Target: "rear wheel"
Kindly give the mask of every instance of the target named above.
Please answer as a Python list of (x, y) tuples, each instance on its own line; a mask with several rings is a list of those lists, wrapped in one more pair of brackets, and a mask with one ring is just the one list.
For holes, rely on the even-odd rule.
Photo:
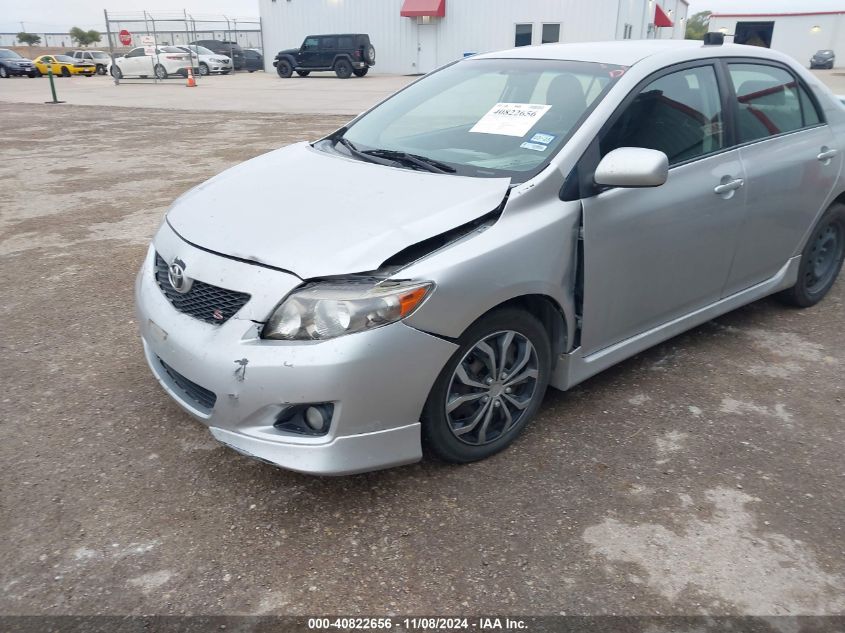
[(341, 59), (336, 62), (334, 66), (334, 70), (338, 78), (344, 79), (348, 79), (351, 75), (353, 71), (351, 64), (346, 59)]
[(438, 457), (448, 462), (465, 463), (482, 459), (501, 451), (515, 439), (535, 415), (541, 404), (548, 382), (551, 364), (549, 339), (546, 330), (536, 318), (522, 310), (507, 308), (490, 313), (471, 326), (459, 340), (460, 347), (438, 376), (424, 409), (422, 427), (425, 444)]
[(290, 63), (286, 60), (283, 59), (278, 61), (276, 68), (277, 68), (277, 74), (282, 78), (290, 78), (292, 74), (293, 69)]
[(310, 75), (310, 71), (301, 70), (297, 70), (296, 73), (301, 77), (307, 77)]
[(154, 69), (155, 77), (160, 80), (168, 79), (168, 73), (162, 64), (157, 64)]
[(70, 71), (67, 66), (63, 66), (61, 69), (61, 76), (64, 77), (70, 77), (71, 75)]
[(802, 254), (798, 280), (794, 286), (777, 296), (786, 303), (803, 308), (813, 306), (823, 299), (835, 282), (842, 267), (845, 256), (845, 204), (835, 203), (826, 211), (817, 224)]
[(354, 75), (358, 77), (364, 77), (367, 73), (369, 69), (370, 68), (366, 67), (365, 68), (353, 70)]

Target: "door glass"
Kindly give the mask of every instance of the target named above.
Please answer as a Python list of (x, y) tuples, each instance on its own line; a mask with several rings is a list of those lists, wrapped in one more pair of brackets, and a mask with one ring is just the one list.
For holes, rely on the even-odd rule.
[(747, 142), (799, 129), (803, 126), (798, 87), (794, 78), (791, 74), (780, 68), (755, 64), (729, 64), (730, 75), (736, 94), (738, 109), (738, 117), (737, 124), (740, 142)]
[(530, 46), (532, 43), (532, 36), (533, 24), (517, 24), (515, 28), (515, 47), (526, 46)]
[(307, 38), (304, 43), (303, 48), (306, 50), (315, 50), (318, 46), (318, 42), (317, 38)]
[(799, 86), (799, 90), (801, 101), (804, 123), (805, 126), (809, 126), (816, 125), (822, 122), (821, 118), (815, 105), (807, 93), (803, 86)]
[(343, 50), (348, 50), (353, 48), (353, 38), (349, 37), (340, 37), (338, 40), (338, 47)]
[(337, 46), (337, 42), (336, 38), (322, 38), (322, 48), (329, 50), (335, 50)]
[(641, 90), (601, 140), (601, 156), (619, 147), (639, 147), (658, 150), (666, 154), (671, 165), (718, 151), (724, 147), (721, 104), (715, 72), (712, 66), (702, 66), (672, 73), (656, 80)]
[(556, 43), (560, 41), (560, 24), (542, 24), (542, 44), (552, 43)]

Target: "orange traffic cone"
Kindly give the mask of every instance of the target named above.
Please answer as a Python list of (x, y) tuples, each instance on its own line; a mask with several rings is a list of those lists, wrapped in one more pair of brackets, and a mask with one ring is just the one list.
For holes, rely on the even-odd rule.
[(188, 68), (186, 87), (196, 87), (196, 82), (191, 67)]

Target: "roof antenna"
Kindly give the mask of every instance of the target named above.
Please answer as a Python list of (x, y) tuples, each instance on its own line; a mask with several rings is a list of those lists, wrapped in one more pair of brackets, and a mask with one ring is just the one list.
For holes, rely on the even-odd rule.
[(704, 35), (703, 40), (703, 46), (720, 46), (724, 44), (724, 40), (725, 36), (724, 33), (718, 32), (709, 32)]

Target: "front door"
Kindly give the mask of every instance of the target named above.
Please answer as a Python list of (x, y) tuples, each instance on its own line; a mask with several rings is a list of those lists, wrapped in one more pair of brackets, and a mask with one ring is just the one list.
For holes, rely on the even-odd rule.
[(584, 249), (584, 279), (582, 349), (585, 356), (650, 330), (718, 300), (730, 269), (736, 243), (735, 237), (745, 211), (744, 173), (738, 150), (725, 151), (722, 104), (714, 66), (707, 62), (660, 74), (628, 99), (600, 136), (595, 153), (601, 156), (618, 147), (643, 147), (663, 151), (669, 159), (670, 168), (667, 182), (660, 187), (641, 189), (613, 188), (583, 199)]
[(320, 67), (319, 58), (319, 39), (315, 37), (307, 37), (304, 42), (296, 61), (303, 67), (310, 68)]
[(433, 71), (437, 66), (437, 37), (436, 24), (432, 23), (424, 23), (420, 22), (417, 26), (418, 34), (418, 72), (424, 74)]
[(836, 183), (842, 162), (842, 149), (806, 89), (785, 68), (757, 63), (728, 63), (729, 73), (736, 97), (738, 141), (743, 144), (740, 153), (747, 175), (748, 211), (741, 230), (735, 261), (725, 290), (727, 296), (774, 276), (800, 248), (802, 240), (826, 205)]

